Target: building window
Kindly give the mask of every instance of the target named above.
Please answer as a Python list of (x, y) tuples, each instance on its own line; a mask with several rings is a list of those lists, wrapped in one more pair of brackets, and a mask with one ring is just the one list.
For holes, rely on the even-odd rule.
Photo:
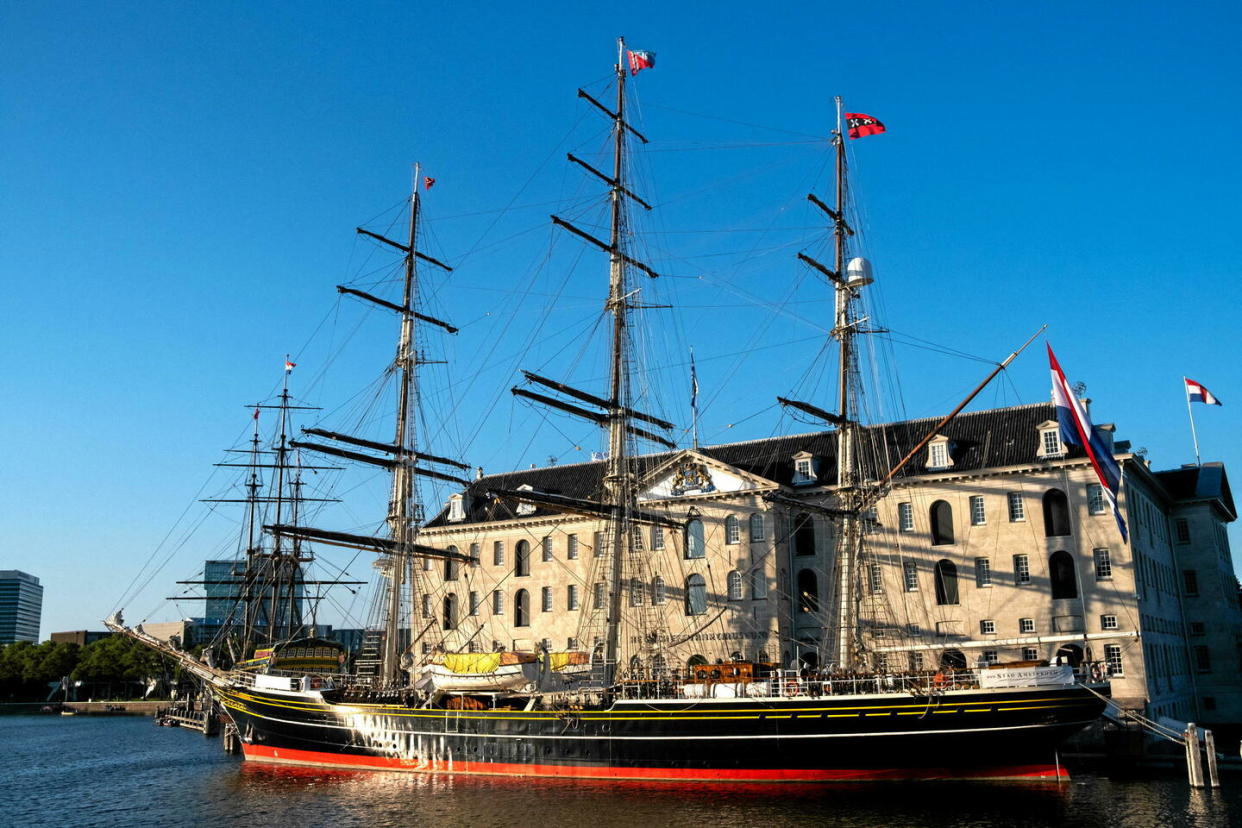
[(1025, 554), (1019, 554), (1013, 556), (1015, 583), (1020, 584), (1028, 584), (1031, 580), (1029, 561), (1029, 555)]
[(1019, 618), (1019, 632), (1022, 634), (1030, 634), (1035, 632), (1035, 622), (1033, 618)]
[(515, 561), (514, 574), (518, 577), (530, 576), (530, 544), (525, 540), (520, 540), (515, 547)]
[(794, 539), (795, 555), (800, 556), (807, 556), (814, 555), (816, 551), (816, 544), (814, 519), (808, 513), (801, 513), (796, 516), (794, 523)]
[(629, 603), (631, 607), (636, 607), (644, 605), (646, 587), (643, 581), (637, 577), (632, 577), (629, 582)]
[(694, 518), (687, 522), (685, 530), (685, 558), (690, 559), (705, 558), (704, 528), (700, 519)]
[(1058, 550), (1049, 557), (1049, 573), (1051, 584), (1052, 599), (1070, 599), (1078, 597), (1074, 559), (1069, 553), (1063, 550)]
[(995, 620), (989, 619), (980, 620), (980, 635), (996, 635), (996, 624)]
[(813, 613), (818, 612), (819, 608), (818, 582), (815, 573), (807, 568), (799, 571), (797, 578), (798, 594), (798, 612), (803, 613)]
[(542, 612), (549, 612), (553, 611), (553, 591), (551, 586), (544, 586), (541, 591), (541, 608)]
[(1022, 660), (1027, 661), (1034, 661), (1038, 660), (1038, 652), (1036, 648), (1032, 647), (1027, 647), (1022, 649)]
[(1102, 485), (1098, 484), (1088, 484), (1087, 489), (1088, 510), (1090, 514), (1095, 515), (1105, 514), (1106, 510), (1106, 502)]
[(1025, 520), (1025, 511), (1023, 498), (1021, 492), (1011, 492), (1007, 494), (1009, 518), (1009, 522), (1020, 522)]
[(795, 473), (793, 482), (795, 485), (802, 484), (813, 483), (815, 478), (813, 467), (812, 459), (808, 457), (803, 457), (795, 460)]
[(985, 501), (982, 495), (970, 496), (970, 505), (971, 525), (978, 526), (986, 525), (986, 520)]
[(1216, 701), (1215, 697), (1206, 697), (1207, 696), (1201, 698), (1204, 711), (1214, 711), (1216, 708)]
[(871, 593), (875, 594), (883, 592), (883, 576), (882, 565), (878, 563), (873, 563), (869, 565), (869, 588)]
[(1100, 617), (1102, 631), (1103, 630), (1114, 630), (1118, 629), (1118, 623), (1117, 616), (1112, 614), (1105, 614)]
[(480, 598), (478, 591), (469, 591), (469, 614), (472, 616), (476, 616), (479, 614)]
[(643, 530), (642, 526), (638, 524), (634, 524), (631, 528), (631, 552), (643, 550), (644, 546), (643, 541)]
[(542, 541), (541, 560), (544, 562), (548, 562), (553, 560), (553, 540), (551, 536), (546, 536)]
[(664, 579), (658, 575), (653, 578), (651, 587), (652, 595), (652, 605), (664, 605), (666, 602), (666, 589)]
[(424, 557), (422, 561), (422, 567), (423, 571), (428, 572), (433, 571), (434, 567), (434, 559), (430, 557)]
[(605, 537), (603, 532), (598, 531), (593, 534), (593, 557), (603, 557), (605, 553)]
[(503, 566), (505, 563), (505, 547), (503, 541), (495, 541), (493, 544), (493, 566)]
[[(519, 501), (516, 510), (516, 514), (520, 516), (531, 515), (536, 511), (536, 506), (533, 502)], [(524, 484), (518, 487), (518, 491), (533, 491), (533, 487), (528, 484)]]
[(1059, 456), (1064, 453), (1058, 429), (1046, 429), (1041, 432), (1041, 456)]
[(460, 494), (455, 494), (449, 498), (449, 508), (448, 521), (453, 522), (459, 522), (465, 520), (464, 497)]
[(899, 532), (914, 532), (914, 524), (912, 503), (906, 502), (898, 503), (898, 520)]
[(744, 598), (743, 591), (743, 574), (739, 571), (735, 570), (729, 572), (727, 578), (727, 592), (729, 601), (740, 601)]
[(651, 549), (657, 551), (663, 550), (665, 546), (664, 541), (663, 527), (656, 525), (651, 528)]
[(985, 557), (975, 558), (975, 574), (976, 586), (980, 588), (988, 587), (992, 586), (990, 559)]
[(941, 605), (955, 605), (959, 603), (958, 594), (957, 571), (955, 564), (947, 559), (942, 559), (935, 565), (935, 586), (936, 604)]
[(593, 595), (592, 608), (595, 610), (601, 610), (605, 608), (606, 586), (604, 582), (596, 582), (593, 586)]
[(1068, 501), (1064, 492), (1058, 489), (1050, 489), (1043, 495), (1043, 514), (1045, 526), (1045, 533), (1047, 537), (1067, 536), (1071, 534)]
[(530, 620), (530, 602), (528, 590), (522, 589), (516, 592), (514, 603), (515, 626), (520, 627), (524, 627), (529, 626)]
[(948, 468), (949, 464), (949, 458), (948, 443), (943, 441), (932, 443), (929, 447), (929, 458), (927, 468), (936, 470)]
[(566, 556), (568, 560), (576, 560), (579, 556), (579, 543), (577, 534), (571, 534), (567, 536)]
[(567, 610), (572, 611), (576, 611), (580, 609), (580, 604), (579, 587), (575, 584), (571, 584), (567, 586), (566, 600)]
[(759, 600), (766, 599), (768, 590), (768, 583), (763, 551), (756, 549), (751, 549), (750, 583), (751, 595), (752, 600)]
[(685, 581), (685, 615), (694, 616), (705, 614), (707, 610), (707, 601), (706, 584), (703, 576), (696, 573), (688, 576)]
[(1190, 634), (1193, 636), (1201, 636), (1205, 635), (1205, 622), (1190, 622), (1189, 625)]
[(753, 513), (749, 519), (749, 529), (750, 539), (752, 542), (765, 540), (764, 519), (762, 513)]
[(421, 599), (421, 613), (423, 618), (428, 619), (433, 618), (432, 609), (432, 596), (428, 593), (423, 593)]
[(444, 581), (454, 581), (458, 580), (459, 574), (459, 562), (455, 557), (459, 552), (458, 547), (449, 545), (446, 550), (449, 556), (444, 557), (443, 570)]
[(999, 660), (998, 651), (996, 650), (983, 650), (983, 660), (989, 664), (997, 664)]
[(905, 561), (903, 564), (903, 587), (906, 592), (918, 591), (919, 587), (917, 565), (914, 561)]
[(1095, 574), (1096, 580), (1108, 580), (1112, 578), (1112, 571), (1110, 553), (1109, 549), (1105, 548), (1097, 548), (1093, 550), (1093, 555)]
[(725, 522), (725, 543), (728, 545), (734, 545), (739, 543), (740, 539), (740, 529), (738, 519), (733, 515), (727, 515)]
[(1175, 521), (1175, 535), (1177, 544), (1189, 544), (1191, 540), (1189, 522), (1187, 518), (1177, 518)]
[(1197, 578), (1197, 571), (1188, 569), (1182, 571), (1184, 594), (1187, 596), (1199, 596), (1199, 588)]
[(503, 615), (505, 611), (504, 593), (498, 590), (492, 592), (492, 611), (493, 615)]
[(905, 630), (907, 636), (912, 637), (917, 637), (922, 635), (921, 627), (917, 624), (907, 624)]
[(1197, 673), (1206, 673), (1211, 672), (1211, 658), (1209, 648), (1204, 645), (1195, 645), (1193, 648)]
[(923, 653), (914, 651), (909, 653), (909, 669), (913, 672), (923, 671), (924, 667)]
[(458, 611), (458, 600), (455, 593), (450, 593), (443, 598), (443, 607), (442, 628), (447, 631), (456, 630)]
[(947, 501), (939, 500), (932, 504), (929, 511), (931, 539), (931, 545), (945, 545), (954, 543), (954, 532), (951, 506)]

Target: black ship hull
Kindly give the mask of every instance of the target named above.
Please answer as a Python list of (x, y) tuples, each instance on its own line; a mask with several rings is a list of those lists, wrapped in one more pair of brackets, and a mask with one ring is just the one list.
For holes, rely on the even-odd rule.
[(318, 695), (230, 687), (217, 692), (241, 733), (246, 760), (292, 765), (398, 771), (617, 779), (733, 781), (845, 781), (934, 778), (1056, 779), (1067, 776), (1055, 756), (1058, 743), (1098, 718), (1104, 707), (1103, 699), (1080, 686), (957, 691), (925, 697), (891, 694), (755, 699), (619, 701), (604, 710), (460, 710), (336, 702)]

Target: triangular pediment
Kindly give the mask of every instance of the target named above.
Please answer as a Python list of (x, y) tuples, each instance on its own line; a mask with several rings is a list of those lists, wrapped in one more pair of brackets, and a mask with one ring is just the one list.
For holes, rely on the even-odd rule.
[(638, 501), (667, 500), (734, 492), (776, 489), (779, 485), (774, 482), (713, 459), (693, 450), (686, 450), (652, 471), (639, 484)]

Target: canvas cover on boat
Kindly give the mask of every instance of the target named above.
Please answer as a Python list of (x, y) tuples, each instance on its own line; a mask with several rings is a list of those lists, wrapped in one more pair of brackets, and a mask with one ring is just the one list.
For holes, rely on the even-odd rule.
[(553, 652), (548, 654), (550, 670), (557, 671), (570, 667), (588, 665), (590, 661), (589, 653), (578, 651), (571, 651), (567, 652)]
[(464, 674), (482, 674), (494, 672), (501, 666), (509, 666), (534, 662), (537, 657), (532, 653), (504, 651), (500, 652), (476, 653), (444, 653), (442, 663), (445, 668), (455, 673)]

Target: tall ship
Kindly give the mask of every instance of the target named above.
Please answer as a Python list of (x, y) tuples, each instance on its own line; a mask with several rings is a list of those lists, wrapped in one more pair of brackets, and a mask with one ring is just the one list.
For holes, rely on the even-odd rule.
[[(317, 527), (275, 513), (260, 528), (295, 564), (304, 545), (329, 544), (373, 555), (380, 578), (379, 620), (363, 642), (366, 655), (349, 664), (326, 642), (302, 635), (260, 642), (250, 633), (222, 660), (197, 658), (114, 617), (107, 624), (163, 652), (201, 680), (232, 718), (247, 761), (333, 768), (600, 779), (789, 782), (964, 778), (1063, 779), (1057, 746), (1101, 717), (1109, 692), (1107, 666), (1074, 647), (1022, 660), (971, 659), (949, 646), (932, 658), (910, 644), (912, 611), (897, 601), (921, 576), (937, 606), (957, 604), (957, 575), (925, 548), (926, 567), (893, 566), (882, 540), (908, 518), (892, 494), (929, 467), (923, 456), (943, 451), (945, 466), (966, 461), (951, 439), (973, 394), (942, 419), (883, 424), (863, 423), (858, 339), (874, 329), (859, 305), (873, 279), (869, 262), (853, 254), (843, 114), (839, 98), (834, 136), (835, 187), (829, 196), (807, 196), (825, 219), (832, 259), (798, 256), (832, 290), (835, 393), (828, 399), (777, 398), (776, 403), (819, 426), (813, 433), (713, 446), (676, 447), (673, 422), (641, 409), (633, 369), (635, 311), (643, 306), (641, 282), (661, 275), (634, 255), (629, 210), (650, 208), (628, 178), (630, 142), (646, 140), (627, 119), (626, 77), (654, 60), (619, 43), (612, 104), (578, 92), (610, 124), (610, 169), (602, 170), (571, 154), (569, 160), (608, 188), (607, 234), (552, 216), (555, 226), (608, 260), (604, 318), (609, 338), (606, 387), (587, 389), (529, 370), (511, 391), (518, 401), (600, 427), (602, 450), (593, 461), (485, 476), (460, 459), (431, 453), (420, 444), (418, 408), (424, 334), (458, 332), (420, 303), (421, 271), (448, 267), (419, 249), (421, 198), (416, 173), (405, 239), (360, 231), (403, 258), (400, 296), (385, 298), (349, 285), (337, 290), (396, 317), (399, 337), (390, 371), (397, 384), (391, 439), (377, 440), (327, 428), (307, 428), (288, 448), (382, 469), (391, 476), (384, 531), (375, 535)], [(419, 481), (432, 479), (456, 488), (432, 514), (421, 500)], [(932, 547), (952, 538), (952, 516), (931, 505)], [(1032, 433), (1056, 417), (1051, 404), (1021, 410)], [(285, 618), (269, 591), (265, 619)], [(906, 579), (905, 589), (884, 589), (890, 578)]]

